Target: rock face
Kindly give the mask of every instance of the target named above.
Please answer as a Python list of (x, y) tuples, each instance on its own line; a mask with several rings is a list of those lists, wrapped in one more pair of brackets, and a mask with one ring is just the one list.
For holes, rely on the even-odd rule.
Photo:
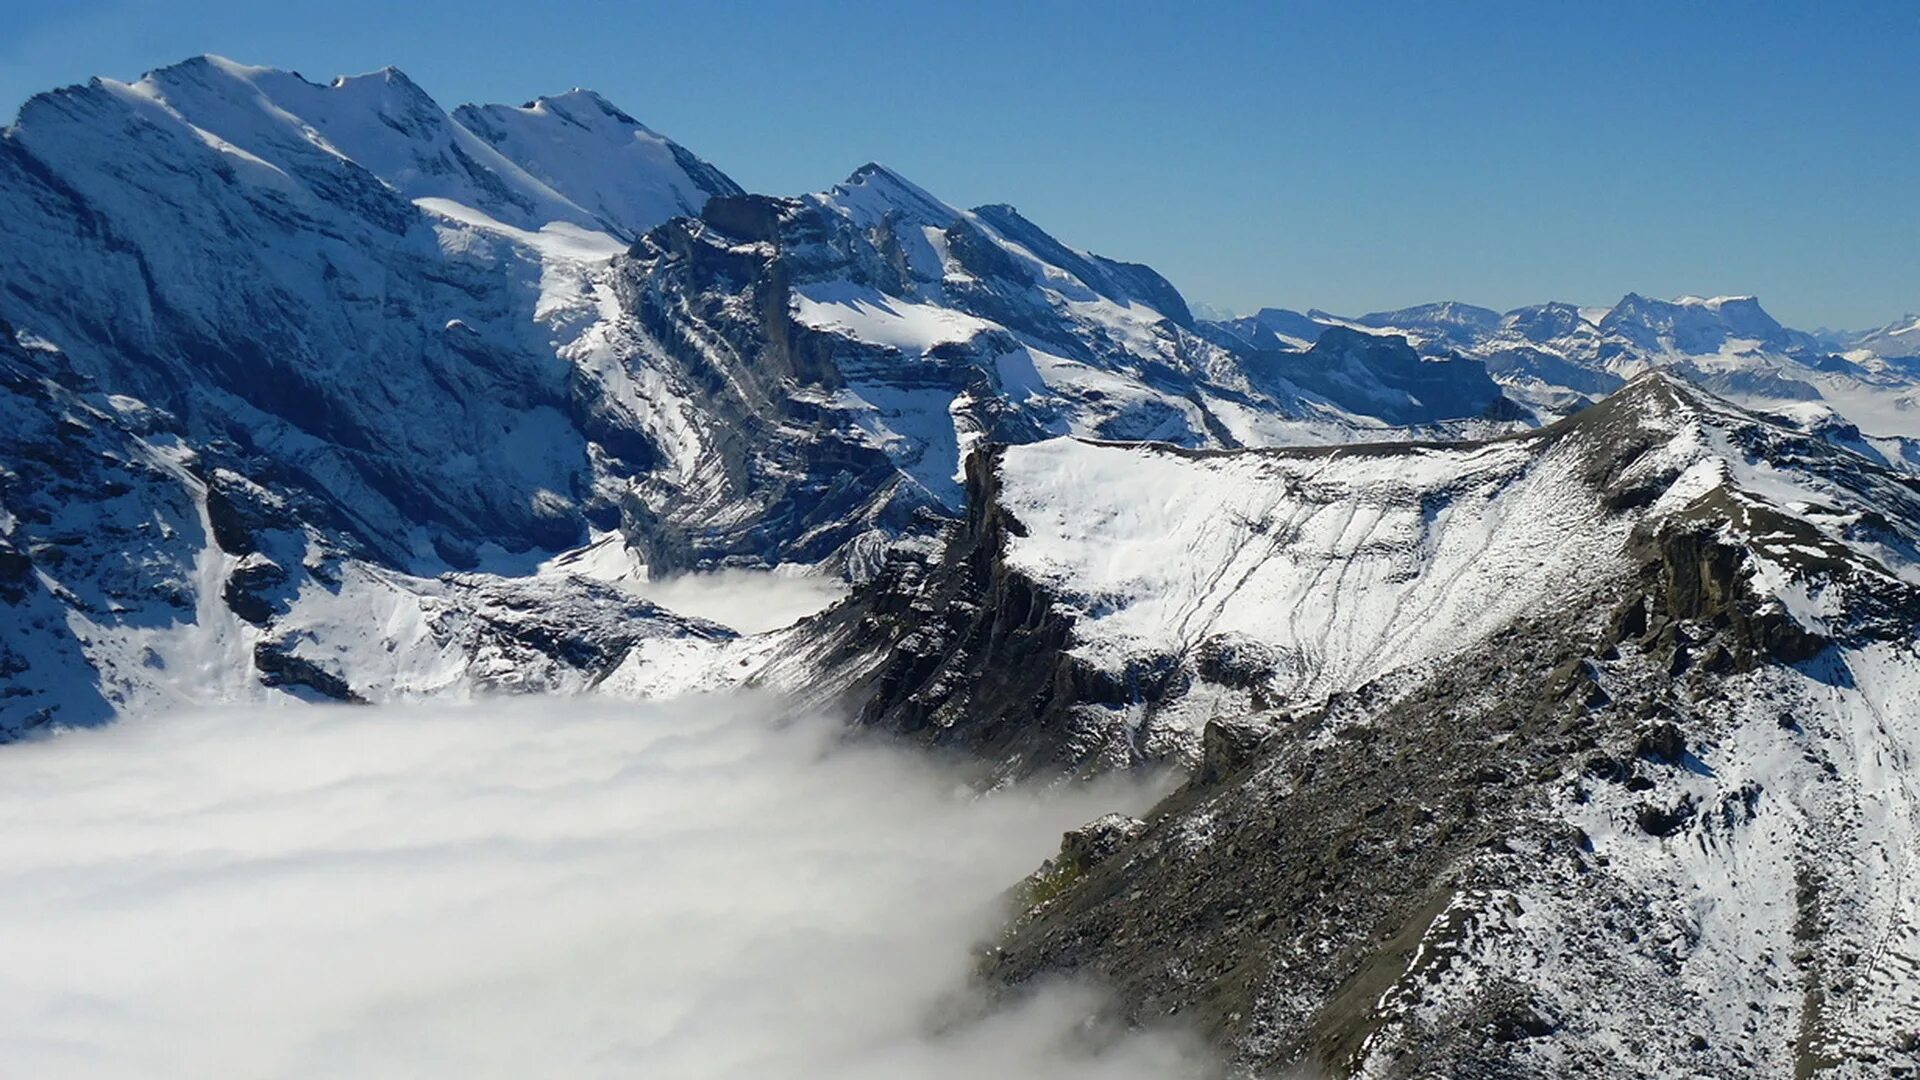
[(1340, 402), (1365, 403), (1366, 412), (1400, 424), (1416, 425), (1435, 415), (1517, 420), (1526, 415), (1506, 399), (1481, 362), (1454, 356), (1422, 357), (1401, 337), (1375, 335), (1337, 326), (1327, 328), (1305, 352), (1256, 352), (1247, 359), (1248, 370), (1256, 376), (1276, 377)]
[(998, 454), (983, 452), (968, 460), (970, 514), (953, 538), (943, 559), (930, 565), (905, 552), (872, 589), (829, 617), (844, 648), (824, 666), (848, 664), (866, 673), (858, 697), (865, 701), (862, 723), (938, 744), (964, 747), (1019, 773), (1125, 766), (1137, 757), (1110, 725), (1086, 722), (1081, 710), (1091, 703), (1124, 704), (1128, 690), (1067, 655), (1074, 619), (1031, 579), (1009, 568), (1003, 557), (1009, 537), (1025, 531), (997, 498)]
[(1595, 408), (1534, 434), (1483, 444), (1204, 454), (1061, 441), (980, 458), (974, 508), (942, 559), (890, 605), (909, 612), (875, 678), (868, 722), (994, 755), (1006, 773), (1057, 772), (1173, 756), (1193, 762), (1192, 781), (1134, 827), (1096, 828), (1098, 859), (1065, 852), (1028, 881), (1019, 918), (985, 963), (989, 979), (1013, 985), (1060, 970), (1089, 971), (1120, 990), (1129, 1019), (1183, 1016), (1263, 1074), (1306, 1064), (1343, 1076), (1783, 1075), (1914, 1066), (1902, 1027), (1919, 1007), (1920, 904), (1905, 883), (1920, 803), (1908, 763), (1919, 746), (1920, 487), (1881, 466), (1652, 374)]

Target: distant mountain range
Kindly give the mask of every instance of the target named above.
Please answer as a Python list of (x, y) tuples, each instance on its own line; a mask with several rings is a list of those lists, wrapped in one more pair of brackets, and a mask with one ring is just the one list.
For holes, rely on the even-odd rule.
[(1631, 293), (1607, 310), (1547, 302), (1502, 313), (1452, 301), (1350, 317), (1268, 308), (1251, 316), (1210, 324), (1211, 333), (1262, 350), (1304, 349), (1334, 326), (1407, 339), (1424, 357), (1457, 356), (1480, 360), (1505, 393), (1547, 418), (1566, 415), (1613, 391), (1640, 372), (1660, 368), (1749, 407), (1782, 414), (1872, 457), (1909, 468), (1920, 462), (1920, 445), (1914, 442), (1920, 371), (1920, 320), (1910, 315), (1879, 330), (1849, 333), (1799, 331), (1782, 326), (1752, 297), (1653, 299)]

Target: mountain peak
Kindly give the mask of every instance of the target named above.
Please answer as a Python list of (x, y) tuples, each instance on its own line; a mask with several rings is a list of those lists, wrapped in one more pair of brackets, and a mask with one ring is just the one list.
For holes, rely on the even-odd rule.
[(904, 192), (923, 199), (936, 202), (940, 201), (923, 188), (909, 180), (896, 170), (874, 161), (870, 161), (855, 169), (837, 188), (867, 187), (876, 189)]
[(1006, 204), (988, 204), (972, 210), (975, 219), (1044, 261), (1070, 272), (1095, 293), (1121, 303), (1141, 303), (1180, 325), (1192, 328), (1193, 316), (1176, 288), (1160, 274), (1145, 265), (1121, 262), (1069, 247)]
[(1630, 340), (1638, 346), (1658, 352), (1713, 353), (1735, 341), (1761, 342), (1781, 349), (1790, 346), (1796, 337), (1761, 307), (1756, 297), (1749, 295), (1730, 295), (1707, 297), (1685, 295), (1672, 300), (1654, 299), (1630, 292), (1599, 321), (1602, 331)]
[(539, 97), (521, 106), (464, 104), (453, 112), (454, 121), (508, 161), (589, 213), (605, 231), (629, 240), (675, 217), (697, 215), (710, 197), (741, 194), (743, 189), (719, 169), (639, 121), (594, 90), (577, 87), (564, 93)]
[(626, 127), (652, 133), (643, 123), (620, 108), (602, 94), (590, 88), (576, 87), (563, 93), (540, 96), (519, 107), (521, 111), (538, 114), (550, 112), (566, 120), (590, 124), (604, 118)]
[(923, 224), (944, 228), (960, 217), (959, 211), (887, 166), (870, 161), (853, 171), (846, 180), (826, 193), (825, 200), (848, 212), (863, 228), (876, 223), (890, 212), (902, 214)]
[(213, 68), (236, 77), (250, 77), (259, 75), (280, 73), (278, 69), (266, 66), (246, 64), (215, 53), (205, 53), (150, 71), (149, 75), (173, 70), (200, 66)]
[(400, 68), (390, 64), (369, 72), (336, 75), (325, 82), (315, 82), (296, 72), (269, 66), (248, 64), (214, 53), (204, 53), (146, 71), (136, 85), (166, 90), (189, 84), (206, 85), (211, 76), (248, 85), (272, 97), (281, 96), (285, 87), (296, 86), (312, 91), (353, 91), (391, 95), (392, 100), (420, 103), (437, 111), (438, 107), (429, 94)]
[[(412, 113), (444, 115), (439, 105), (428, 92), (397, 67), (389, 65), (375, 71), (361, 74), (336, 76), (326, 88), (353, 96), (363, 95), (380, 101), (383, 106), (398, 107)], [(283, 78), (303, 83), (306, 81), (292, 74), (271, 69), (258, 69), (248, 80)]]
[(1489, 331), (1500, 322), (1500, 312), (1454, 300), (1447, 300), (1388, 311), (1373, 312), (1361, 316), (1355, 321), (1365, 325), (1383, 328), (1401, 328), (1430, 331), (1447, 338)]

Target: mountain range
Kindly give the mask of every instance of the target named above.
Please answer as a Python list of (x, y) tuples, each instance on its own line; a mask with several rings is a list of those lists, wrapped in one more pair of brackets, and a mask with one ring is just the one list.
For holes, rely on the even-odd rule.
[[(877, 163), (816, 194), (758, 195), (592, 92), (447, 111), (398, 70), (320, 82), (205, 56), (124, 83), (103, 79), (33, 97), (0, 147), (0, 740), (205, 701), (383, 701), (516, 690), (634, 696), (760, 684), (855, 712), (863, 725), (976, 755), (995, 777), (1029, 783), (1172, 763), (1191, 779), (1147, 818), (1095, 821), (1017, 890), (1021, 909), (981, 970), (1001, 987), (1076, 970), (1115, 986), (1129, 1022), (1180, 1015), (1246, 1068), (1277, 1075), (1304, 1062), (1347, 1076), (1877, 1075), (1920, 1068), (1920, 768), (1920, 321), (1852, 334), (1784, 328), (1751, 297), (1625, 298), (1607, 310), (1553, 302), (1502, 313), (1453, 301), (1353, 317), (1271, 308), (1243, 318), (1204, 318), (1155, 270), (1071, 248), (1006, 204), (959, 209)], [(756, 634), (660, 606), (644, 582), (733, 569), (839, 577), (848, 598), (787, 628)]]

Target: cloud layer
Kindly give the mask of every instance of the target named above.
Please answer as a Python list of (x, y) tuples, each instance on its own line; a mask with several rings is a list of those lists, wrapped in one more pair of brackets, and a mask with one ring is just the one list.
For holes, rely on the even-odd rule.
[(139, 720), (0, 751), (0, 981), (0, 1039), (11, 1071), (24, 1076), (638, 1076), (667, 1078), (1180, 1077), (1202, 1070), (1172, 1036), (1130, 1036), (1089, 1056), (1076, 1032), (1095, 1002), (1087, 991), (1061, 987), (984, 1020), (952, 1025), (972, 943), (993, 926), (995, 896), (1052, 850), (1061, 830), (1146, 795), (1116, 788), (973, 799), (927, 760), (885, 747), (845, 745), (828, 724), (774, 722), (764, 702), (718, 699), (648, 708), (551, 701), (403, 709), (228, 711)]
[(782, 575), (760, 570), (726, 569), (720, 571), (685, 574), (637, 586), (639, 594), (677, 613), (708, 619), (744, 633), (756, 633), (783, 627), (829, 606), (845, 594), (845, 586), (837, 580), (812, 575)]

